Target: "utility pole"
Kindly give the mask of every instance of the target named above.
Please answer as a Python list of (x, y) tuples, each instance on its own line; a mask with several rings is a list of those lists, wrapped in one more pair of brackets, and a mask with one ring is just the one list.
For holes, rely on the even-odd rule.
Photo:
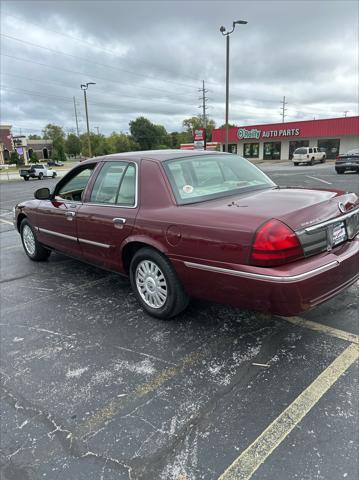
[(281, 113), (282, 117), (282, 123), (284, 123), (284, 120), (286, 116), (285, 112), (287, 109), (286, 110), (287, 101), (286, 103), (286, 98), (287, 97), (283, 96), (282, 105)]
[(220, 31), (224, 37), (226, 35), (226, 89), (225, 112), (225, 150), (227, 153), (229, 149), (228, 145), (229, 129), (228, 121), (229, 115), (229, 54), (230, 44), (229, 35), (233, 33), (237, 24), (244, 25), (249, 22), (243, 20), (233, 21), (232, 30), (226, 32), (226, 28), (223, 26), (220, 27)]
[(207, 125), (207, 116), (206, 114), (208, 97), (207, 99), (206, 94), (209, 91), (205, 89), (205, 82), (203, 79), (202, 84), (202, 88), (197, 90), (202, 93), (202, 96), (198, 98), (202, 101), (202, 105), (199, 106), (199, 108), (202, 108), (202, 122), (204, 130), (204, 150), (206, 150), (206, 137), (207, 131), (206, 133)]
[(93, 127), (96, 128), (97, 132), (97, 135), (101, 134), (99, 132), (99, 127), (97, 126)]
[(348, 112), (350, 111), (346, 110), (342, 113), (344, 113), (344, 117), (347, 117), (347, 113), (350, 113)]
[(81, 84), (81, 89), (83, 90), (84, 94), (85, 111), (86, 115), (87, 131), (88, 143), (89, 157), (93, 156), (92, 155), (91, 144), (90, 134), (89, 121), (88, 115), (87, 96), (86, 92), (87, 90), (89, 85), (94, 85), (97, 83), (93, 82), (88, 82), (84, 84)]
[(73, 97), (74, 109), (75, 114), (76, 126), (77, 135), (79, 138), (79, 134), (78, 119), (77, 114), (76, 103), (75, 96)]

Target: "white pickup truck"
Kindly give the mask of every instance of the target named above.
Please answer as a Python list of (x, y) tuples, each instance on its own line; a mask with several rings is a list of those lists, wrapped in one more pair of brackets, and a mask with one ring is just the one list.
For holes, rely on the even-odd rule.
[(51, 168), (46, 165), (42, 164), (35, 164), (33, 165), (29, 165), (20, 169), (19, 171), (20, 177), (25, 178), (23, 179), (28, 182), (29, 178), (36, 178), (40, 180), (41, 180), (45, 177), (55, 178), (57, 176), (57, 172)]

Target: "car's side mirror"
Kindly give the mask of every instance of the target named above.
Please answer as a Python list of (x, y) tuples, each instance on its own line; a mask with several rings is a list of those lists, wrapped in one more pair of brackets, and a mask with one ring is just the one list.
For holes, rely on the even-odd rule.
[(35, 199), (44, 200), (50, 199), (51, 194), (49, 188), (45, 187), (43, 188), (41, 188), (35, 191), (34, 194)]

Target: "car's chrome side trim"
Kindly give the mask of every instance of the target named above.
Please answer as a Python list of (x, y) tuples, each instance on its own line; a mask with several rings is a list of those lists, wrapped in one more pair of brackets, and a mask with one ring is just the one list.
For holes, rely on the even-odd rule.
[(68, 239), (70, 240), (77, 241), (77, 237), (75, 237), (57, 232), (53, 231), (38, 227), (38, 231), (44, 233), (62, 238)]
[(314, 231), (325, 227), (332, 224), (337, 223), (348, 218), (349, 218), (354, 215), (359, 213), (359, 208), (357, 208), (352, 211), (340, 216), (318, 224), (308, 227), (303, 230), (308, 233), (309, 233)]
[(334, 268), (339, 265), (339, 261), (335, 260), (327, 264), (300, 274), (287, 276), (271, 275), (254, 273), (223, 268), (189, 262), (184, 262), (187, 267), (201, 270), (208, 271), (230, 275), (234, 276), (265, 281), (275, 282), (282, 283), (287, 283), (303, 280), (314, 276)]
[(87, 244), (104, 248), (110, 248), (110, 245), (101, 243), (81, 238), (78, 238), (79, 242), (82, 243)]

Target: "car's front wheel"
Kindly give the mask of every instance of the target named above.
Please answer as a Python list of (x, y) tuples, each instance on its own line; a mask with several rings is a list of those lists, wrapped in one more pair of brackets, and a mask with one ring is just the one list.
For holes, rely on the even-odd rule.
[(182, 286), (172, 266), (165, 256), (153, 249), (145, 247), (136, 252), (131, 261), (130, 268), (130, 277), (131, 285), (139, 302), (148, 313), (153, 316), (162, 319), (168, 319), (177, 315), (187, 307), (189, 299)]
[(55, 178), (57, 175), (55, 172), (52, 174), (52, 178)]
[(24, 219), (21, 224), (20, 230), (21, 236), (22, 241), (25, 252), (30, 259), (34, 261), (42, 261), (47, 259), (51, 253), (51, 251), (43, 247), (38, 241), (35, 233), (33, 228), (27, 219)]

